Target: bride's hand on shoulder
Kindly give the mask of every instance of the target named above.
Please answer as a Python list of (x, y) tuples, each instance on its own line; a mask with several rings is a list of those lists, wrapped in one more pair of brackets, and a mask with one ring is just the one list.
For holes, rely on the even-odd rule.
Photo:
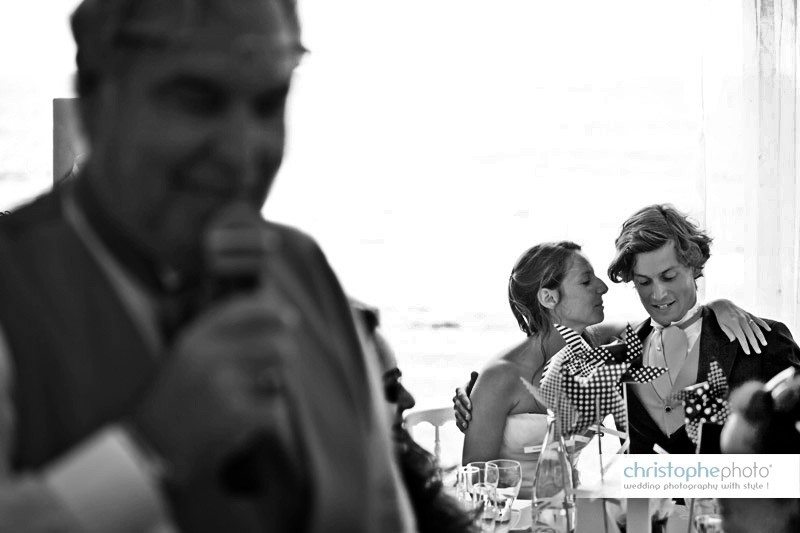
[(746, 354), (750, 354), (751, 347), (757, 354), (761, 354), (761, 345), (766, 346), (767, 341), (763, 333), (764, 330), (771, 331), (769, 325), (762, 319), (748, 312), (726, 299), (717, 299), (706, 304), (714, 313), (722, 330), (731, 342), (737, 339)]

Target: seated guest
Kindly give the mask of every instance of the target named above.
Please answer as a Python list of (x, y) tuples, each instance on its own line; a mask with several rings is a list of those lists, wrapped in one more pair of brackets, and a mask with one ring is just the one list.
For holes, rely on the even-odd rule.
[(393, 351), (378, 329), (379, 321), (377, 310), (351, 299), (351, 304), (365, 331), (366, 354), (374, 353), (379, 364), (379, 371), (383, 378), (384, 393), (387, 404), (389, 418), (392, 422), (392, 434), (403, 480), (409, 494), (420, 533), (449, 533), (470, 532), (476, 530), (472, 518), (461, 507), (458, 501), (444, 492), (439, 467), (434, 457), (417, 443), (403, 426), (403, 413), (415, 405), (415, 399), (402, 383), (401, 379), (402, 373), (399, 369)]
[[(769, 391), (761, 382), (747, 382), (732, 392), (731, 397), (732, 413), (722, 430), (721, 447), (724, 453), (750, 454), (787, 453), (800, 453), (800, 436), (798, 432), (800, 416), (800, 376), (788, 376)], [(800, 500), (771, 498), (747, 499), (726, 499), (719, 500), (724, 529), (728, 533), (787, 533), (800, 531)]]

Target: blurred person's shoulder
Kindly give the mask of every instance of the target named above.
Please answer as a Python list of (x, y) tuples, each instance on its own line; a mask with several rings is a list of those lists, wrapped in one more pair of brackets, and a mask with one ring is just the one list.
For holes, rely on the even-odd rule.
[(310, 235), (295, 227), (273, 222), (267, 221), (268, 227), (278, 236), (279, 244), (279, 253), (282, 258), (293, 271), (301, 279), (316, 286), (324, 286), (336, 283), (336, 276), (318, 242)]
[(310, 235), (295, 227), (267, 220), (267, 224), (270, 229), (279, 236), (281, 247), (287, 251), (300, 254), (322, 254), (321, 248), (315, 239)]
[(16, 239), (32, 233), (45, 230), (55, 225), (59, 225), (63, 223), (60, 194), (49, 191), (12, 210), (2, 212), (0, 219), (0, 232)]

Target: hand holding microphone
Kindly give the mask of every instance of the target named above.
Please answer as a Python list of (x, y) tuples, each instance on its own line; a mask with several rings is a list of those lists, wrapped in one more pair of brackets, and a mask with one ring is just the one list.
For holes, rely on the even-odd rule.
[(286, 363), (296, 359), (299, 321), (294, 307), (285, 301), (268, 278), (269, 255), (279, 250), (280, 242), (253, 208), (242, 202), (228, 207), (214, 218), (205, 233), (206, 271), (202, 308), (195, 319), (179, 332), (156, 379), (131, 418), (133, 427), (169, 465), (171, 481), (179, 485), (198, 475), (222, 476), (224, 483), (234, 490), (257, 490), (247, 450), (267, 447), (271, 456), (280, 456), (288, 449), (297, 448), (293, 442), (292, 419), (284, 380)]

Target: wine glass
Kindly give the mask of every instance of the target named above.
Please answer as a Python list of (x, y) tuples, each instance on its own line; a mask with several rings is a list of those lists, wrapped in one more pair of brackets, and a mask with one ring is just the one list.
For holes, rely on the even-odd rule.
[(694, 518), (694, 522), (695, 528), (698, 533), (723, 533), (722, 524), (722, 519), (720, 515), (706, 514), (699, 515)]
[(475, 522), (482, 532), (494, 533), (495, 529), (495, 525), (499, 515), (497, 503), (496, 490), (494, 485), (484, 482), (480, 482), (473, 485), (473, 492), (476, 509)]
[(469, 462), (467, 466), (473, 466), (478, 468), (480, 472), (480, 476), (479, 482), (486, 483), (496, 488), (499, 480), (499, 469), (495, 463), (484, 461)]
[(722, 532), (722, 522), (718, 502), (713, 498), (697, 498), (692, 501), (691, 507), (694, 520), (693, 520), (695, 528), (698, 533), (718, 533)]
[(510, 520), (512, 506), (519, 492), (522, 479), (521, 465), (518, 461), (505, 459), (498, 459), (487, 462), (497, 466), (499, 475), (496, 489), (498, 509), (500, 513), (499, 519), (502, 523)]
[(475, 500), (473, 487), (480, 482), (480, 468), (468, 465), (459, 468), (457, 476), (456, 493), (456, 498), (467, 511), (472, 511), (475, 507)]

